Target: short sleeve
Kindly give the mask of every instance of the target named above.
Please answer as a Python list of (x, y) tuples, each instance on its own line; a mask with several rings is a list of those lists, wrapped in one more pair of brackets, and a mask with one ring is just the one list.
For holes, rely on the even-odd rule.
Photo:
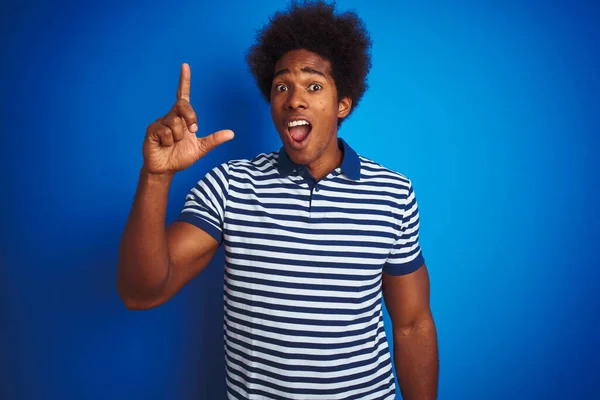
[(224, 163), (210, 170), (188, 193), (186, 197), (184, 206), (177, 220), (189, 223), (195, 225), (209, 234), (220, 244), (222, 244), (225, 209), (228, 187), (228, 164)]
[(416, 198), (411, 181), (409, 179), (406, 199), (401, 204), (401, 217), (396, 238), (385, 265), (382, 271), (391, 275), (404, 275), (415, 271), (425, 263), (419, 241), (419, 212)]

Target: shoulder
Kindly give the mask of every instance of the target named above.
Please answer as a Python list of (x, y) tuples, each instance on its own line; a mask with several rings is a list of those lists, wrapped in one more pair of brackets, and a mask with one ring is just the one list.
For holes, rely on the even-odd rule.
[(361, 155), (358, 155), (360, 161), (361, 175), (361, 181), (369, 184), (378, 183), (387, 185), (389, 189), (396, 189), (402, 193), (400, 194), (408, 195), (408, 191), (412, 190), (412, 182), (406, 175), (383, 165), (371, 159)]
[(269, 175), (277, 172), (277, 168), (278, 152), (269, 152), (265, 153), (261, 153), (250, 159), (237, 159), (231, 160), (221, 165), (226, 169), (229, 174), (242, 175), (250, 175), (254, 176), (261, 175)]

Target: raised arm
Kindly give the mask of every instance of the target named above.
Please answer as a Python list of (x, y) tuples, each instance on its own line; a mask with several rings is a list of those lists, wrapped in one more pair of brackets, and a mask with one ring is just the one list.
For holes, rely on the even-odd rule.
[(217, 146), (233, 138), (233, 131), (223, 130), (201, 138), (196, 137), (197, 117), (190, 103), (190, 67), (184, 63), (181, 69), (176, 102), (168, 113), (148, 126), (142, 150), (144, 159), (133, 204), (120, 243), (117, 285), (118, 292), (125, 305), (131, 309), (145, 309), (155, 307), (167, 301), (206, 266), (218, 248), (217, 241), (201, 229), (183, 222), (176, 222), (167, 228), (165, 220), (169, 189), (176, 172), (186, 169)]

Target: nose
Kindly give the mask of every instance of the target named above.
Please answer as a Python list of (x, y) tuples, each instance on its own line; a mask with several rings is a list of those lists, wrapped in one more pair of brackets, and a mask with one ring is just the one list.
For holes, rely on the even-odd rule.
[(287, 108), (291, 110), (304, 109), (308, 108), (308, 102), (306, 101), (305, 94), (299, 89), (294, 88), (289, 91), (287, 102)]

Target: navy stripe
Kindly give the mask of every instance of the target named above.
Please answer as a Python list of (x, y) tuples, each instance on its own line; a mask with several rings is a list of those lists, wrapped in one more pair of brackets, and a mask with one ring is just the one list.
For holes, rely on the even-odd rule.
[[(223, 194), (227, 193), (227, 190), (224, 183), (216, 172), (214, 172), (213, 175), (214, 179), (217, 183), (219, 186), (218, 192)], [(222, 165), (217, 168), (221, 173), (226, 182), (228, 181), (228, 174), (223, 165)], [(224, 210), (225, 208), (225, 197), (221, 198), (221, 205)], [(216, 197), (219, 198), (219, 196)]]
[(368, 291), (380, 285), (380, 280), (368, 285), (353, 287), (340, 285), (326, 284), (310, 284), (294, 282), (286, 282), (236, 275), (232, 274), (229, 270), (225, 270), (225, 276), (231, 280), (273, 287), (310, 290), (314, 291), (335, 292), (342, 292), (355, 293)]
[(243, 188), (239, 187), (244, 185), (251, 186), (253, 191), (270, 189), (283, 190), (287, 189), (292, 190), (297, 189), (297, 185), (293, 183), (289, 183), (284, 181), (279, 182), (269, 183), (255, 184), (258, 182), (254, 182), (249, 178), (242, 178), (234, 176), (230, 176), (230, 186), (237, 190)]
[[(364, 199), (364, 203), (371, 204), (382, 204), (389, 205), (393, 207), (398, 207), (398, 204), (384, 198), (377, 198), (384, 196), (390, 197), (396, 199), (403, 200), (407, 198), (408, 194), (401, 194), (391, 191), (380, 190), (376, 191), (372, 190), (364, 190), (351, 187), (334, 187), (324, 185), (322, 186), (329, 197), (332, 195), (327, 192), (334, 192), (351, 194), (360, 196), (349, 198), (341, 196), (336, 197), (334, 200), (359, 202), (361, 198)], [(259, 197), (264, 196), (268, 198), (274, 194), (272, 193), (261, 193), (256, 193)], [(307, 188), (302, 190), (304, 192), (304, 197), (309, 197), (309, 191)], [(298, 187), (294, 188), (299, 193)], [(237, 188), (231, 188), (237, 191)]]
[[(317, 231), (313, 228), (305, 228), (293, 227), (284, 224), (280, 224), (269, 222), (248, 221), (240, 219), (232, 219), (226, 215), (225, 220), (225, 225), (246, 226), (257, 228), (262, 228), (266, 230), (273, 229), (280, 229), (298, 233), (332, 235), (346, 235), (351, 236), (361, 234), (368, 236), (380, 238), (388, 238), (393, 237), (393, 232), (386, 232), (350, 229), (327, 229), (321, 228)], [(312, 219), (310, 221), (312, 224)]]
[[(234, 229), (230, 226), (224, 228), (224, 234), (232, 237), (233, 238), (260, 238), (264, 240), (268, 240), (288, 242), (292, 241), (296, 243), (307, 244), (315, 244), (315, 239), (308, 239), (274, 234), (263, 232), (258, 233), (238, 229)], [(390, 245), (387, 243), (380, 241), (373, 242), (353, 241), (351, 236), (346, 240), (327, 240), (326, 244), (330, 246), (339, 247), (347, 247), (352, 248), (354, 247), (363, 248), (361, 247), (370, 248), (389, 249)], [(243, 241), (237, 241), (234, 243), (243, 243)]]
[(420, 251), (420, 249), (419, 247), (415, 247), (414, 249), (408, 252), (392, 254), (389, 255), (388, 260), (392, 259), (401, 259), (413, 257), (414, 255)]
[(425, 262), (425, 261), (423, 256), (421, 252), (415, 259), (407, 263), (395, 264), (388, 263), (384, 268), (384, 272), (388, 274), (397, 276), (406, 274), (411, 273), (419, 269)]
[[(366, 208), (355, 209), (327, 206), (314, 206), (310, 209), (312, 213), (344, 213), (350, 215), (374, 215), (382, 217), (400, 219), (402, 215), (399, 212), (395, 213), (391, 211), (386, 211), (379, 209), (364, 209)], [(340, 204), (346, 203), (345, 199), (340, 199), (336, 202)], [(365, 204), (372, 204), (370, 201)], [(313, 199), (317, 199), (316, 197)]]
[(380, 310), (373, 310), (370, 314), (365, 317), (358, 318), (351, 320), (344, 321), (323, 319), (315, 319), (291, 317), (286, 317), (268, 314), (262, 313), (264, 312), (246, 310), (233, 305), (228, 302), (227, 309), (231, 311), (254, 319), (258, 319), (280, 323), (309, 326), (334, 327), (351, 327), (357, 325), (361, 325), (373, 321), (375, 317), (379, 314)]
[(246, 195), (254, 196), (258, 198), (269, 199), (292, 199), (308, 201), (310, 198), (310, 193), (304, 194), (295, 193), (294, 190), (298, 188), (292, 184), (287, 187), (279, 187), (277, 192), (268, 192), (257, 193), (254, 188), (247, 188), (235, 187), (230, 184), (229, 191), (236, 194), (236, 197), (242, 198)]
[[(236, 172), (232, 174), (230, 178), (232, 182), (240, 183), (245, 184), (249, 184), (258, 188), (268, 187), (262, 182), (277, 180), (281, 180), (281, 178), (276, 171), (271, 171), (270, 174), (266, 174), (257, 170), (255, 174), (251, 174), (243, 171)], [(277, 186), (280, 183), (276, 183)]]
[(394, 171), (390, 170), (371, 160), (361, 157), (361, 168), (366, 171), (372, 172), (379, 173), (379, 175), (371, 174), (368, 176), (377, 176), (386, 177), (399, 180), (408, 184), (409, 183), (409, 179)]
[[(221, 219), (218, 212), (216, 208), (217, 205), (213, 203), (210, 196), (205, 190), (205, 189), (198, 184), (196, 186), (196, 190), (201, 193), (204, 197), (214, 208), (210, 207), (193, 206), (189, 206), (186, 208), (193, 208), (198, 209), (214, 217), (216, 221), (222, 220)], [(207, 185), (212, 194), (218, 199), (221, 197), (215, 191), (213, 187), (209, 185)], [(194, 198), (197, 202), (199, 200), (199, 196), (193, 194)]]
[[(343, 212), (355, 213), (356, 212), (363, 212), (374, 215), (398, 215), (401, 210), (398, 207), (398, 203), (384, 199), (374, 199), (369, 197), (367, 191), (362, 195), (365, 197), (341, 197), (343, 196), (332, 197), (330, 193), (324, 189), (319, 192), (313, 193), (313, 200), (327, 201), (335, 204), (358, 205), (365, 204), (387, 206), (389, 209), (385, 212), (381, 209), (373, 210), (361, 208), (359, 209), (354, 209), (346, 207), (324, 206), (317, 206), (324, 211)], [(305, 202), (310, 201), (310, 194), (307, 187), (306, 193), (301, 196), (293, 195), (284, 195), (277, 193), (268, 193), (254, 192), (248, 189), (243, 189), (231, 187), (229, 195), (230, 200), (237, 204), (244, 204), (263, 208), (267, 210), (288, 209), (297, 209), (298, 205), (294, 203), (286, 204), (280, 203), (263, 203), (258, 199), (298, 199)], [(239, 190), (249, 193), (244, 193), (240, 196), (235, 192)], [(355, 190), (347, 190), (348, 193), (358, 194)], [(396, 210), (398, 213), (394, 213), (390, 210)], [(247, 196), (252, 193), (252, 197)]]
[(239, 387), (238, 382), (234, 380), (229, 380), (227, 387), (227, 390), (228, 394), (238, 400), (248, 400), (239, 396), (240, 396), (236, 391), (229, 387), (229, 383), (231, 383), (235, 384), (235, 386)]
[[(292, 215), (287, 215), (283, 213), (277, 214), (276, 218), (282, 222), (309, 222), (314, 225), (323, 224), (350, 224), (366, 228), (377, 226), (389, 228), (394, 228), (398, 225), (393, 222), (377, 220), (353, 219), (347, 218), (334, 218), (330, 217), (320, 218)], [(231, 204), (228, 208), (229, 213), (241, 216), (245, 215), (255, 217), (261, 217), (274, 219), (275, 215), (258, 209), (249, 210), (237, 208)]]
[(226, 293), (227, 298), (233, 301), (251, 306), (260, 307), (273, 310), (295, 312), (300, 312), (310, 314), (316, 314), (345, 315), (349, 315), (362, 314), (371, 311), (379, 303), (374, 303), (373, 305), (356, 310), (354, 309), (346, 309), (330, 308), (318, 307), (320, 308), (310, 307), (290, 306), (274, 303), (267, 303), (260, 301), (244, 299), (245, 298), (238, 297), (230, 293)]
[(317, 272), (304, 272), (295, 270), (281, 269), (274, 270), (273, 268), (256, 266), (250, 266), (234, 263), (230, 263), (231, 270), (240, 271), (253, 272), (272, 275), (292, 277), (297, 277), (325, 279), (347, 280), (352, 281), (365, 281), (375, 279), (380, 277), (380, 271), (376, 270), (376, 273), (369, 275), (360, 275), (340, 274)]
[(346, 382), (363, 378), (376, 373), (383, 368), (391, 364), (388, 359), (380, 362), (372, 368), (361, 373), (332, 378), (324, 378), (316, 376), (312, 377), (295, 377), (272, 373), (264, 369), (247, 365), (240, 365), (238, 361), (226, 354), (226, 356), (229, 362), (238, 366), (250, 373), (269, 378), (292, 383), (308, 383), (317, 384), (340, 383), (335, 389), (312, 389), (308, 387), (298, 388), (286, 387), (279, 385), (257, 378), (251, 378), (245, 375), (242, 371), (238, 371), (226, 365), (227, 370), (236, 375), (241, 376), (248, 382), (255, 383), (277, 390), (295, 394), (315, 395), (324, 394), (332, 395), (372, 386), (381, 380), (381, 376), (361, 384), (348, 386)]
[(256, 198), (243, 198), (229, 195), (232, 199), (232, 202), (235, 202), (237, 204), (243, 204), (262, 208), (266, 210), (272, 209), (275, 210), (297, 210), (299, 205), (293, 204), (271, 203), (263, 203), (259, 202)]
[[(387, 254), (383, 253), (378, 254), (374, 253), (353, 252), (345, 251), (343, 248), (335, 251), (327, 250), (317, 250), (288, 247), (284, 247), (273, 245), (266, 245), (242, 242), (233, 242), (226, 239), (225, 243), (227, 246), (244, 249), (260, 251), (284, 253), (290, 254), (305, 255), (321, 257), (346, 257), (355, 259), (368, 258), (385, 261)], [(351, 276), (348, 276), (348, 279), (355, 279)]]
[[(317, 267), (318, 268), (334, 268), (338, 267), (344, 269), (352, 268), (353, 269), (378, 271), (382, 267), (383, 263), (375, 264), (362, 264), (338, 261), (340, 262), (331, 262), (308, 260), (284, 259), (272, 257), (256, 255), (244, 253), (233, 253), (226, 249), (225, 250), (225, 255), (232, 259), (251, 261), (258, 261), (263, 263), (276, 265), (280, 267), (285, 266)], [(349, 289), (352, 291), (355, 289)]]
[(291, 300), (313, 302), (321, 301), (333, 304), (339, 303), (340, 304), (360, 304), (380, 295), (376, 291), (363, 297), (353, 298), (346, 297), (318, 296), (303, 294), (300, 298), (299, 295), (265, 291), (252, 288), (252, 289), (247, 288), (230, 284), (227, 280), (224, 281), (225, 287), (231, 292), (243, 293), (254, 296), (259, 296), (271, 298), (278, 300), (280, 299), (285, 300)]
[(410, 237), (414, 238), (413, 239), (404, 243), (398, 242), (394, 244), (393, 249), (396, 250), (404, 248), (409, 248), (417, 244), (418, 244), (418, 238), (414, 235), (410, 235), (406, 234), (402, 237), (403, 239), (405, 235), (407, 240)]
[[(245, 326), (250, 329), (255, 329), (287, 336), (300, 336), (324, 338), (329, 338), (333, 339), (338, 338), (343, 338), (351, 336), (360, 336), (372, 331), (377, 324), (374, 323), (361, 329), (349, 330), (337, 332), (311, 331), (301, 330), (297, 329), (293, 330), (282, 328), (276, 328), (268, 324), (264, 325), (242, 320), (232, 315), (228, 311), (228, 306), (225, 304), (225, 314), (227, 315), (227, 319), (240, 325)], [(245, 312), (240, 314), (245, 315)]]
[[(339, 183), (349, 187), (365, 186), (371, 188), (377, 188), (386, 189), (379, 193), (389, 193), (396, 198), (395, 192), (388, 190), (391, 189), (406, 190), (408, 189), (407, 185), (403, 183), (387, 182), (376, 182), (377, 177), (369, 177), (364, 178), (359, 181), (344, 181)], [(386, 178), (389, 180), (393, 180), (393, 178), (387, 177), (379, 177), (382, 178)], [(368, 193), (374, 193), (371, 191), (364, 190)], [(335, 188), (338, 190), (338, 187)]]
[(390, 395), (395, 395), (395, 387), (391, 385), (395, 383), (393, 376), (386, 381), (384, 381), (373, 389), (366, 392), (354, 395), (350, 397), (345, 398), (344, 400), (358, 400), (366, 398), (368, 396), (380, 391), (387, 390), (379, 399), (372, 399), (375, 400), (382, 400), (389, 399)]
[(195, 213), (187, 212), (183, 212), (177, 217), (177, 221), (184, 222), (191, 224), (201, 229), (207, 233), (215, 239), (219, 243), (221, 243), (223, 238), (221, 232), (212, 224), (203, 219)]
[[(327, 373), (339, 371), (341, 365), (327, 366), (317, 366), (313, 365), (309, 366), (298, 363), (283, 364), (260, 357), (258, 354), (266, 354), (293, 361), (288, 357), (286, 353), (276, 352), (257, 345), (251, 345), (245, 342), (238, 340), (227, 335), (226, 348), (232, 353), (253, 363), (265, 365), (278, 369), (283, 372), (286, 371), (300, 371), (320, 373)], [(372, 357), (364, 360), (350, 363), (341, 363), (345, 369), (350, 369), (372, 365), (374, 361), (378, 359), (387, 353), (389, 353), (389, 349), (384, 348), (375, 353), (372, 353)], [(233, 343), (252, 352), (252, 356), (229, 345)], [(305, 378), (295, 378), (302, 382)]]
[[(255, 331), (243, 331), (228, 325), (227, 330), (231, 332), (245, 337), (252, 341), (256, 340), (290, 349), (307, 350), (339, 350), (340, 352), (332, 356), (328, 355), (308, 354), (307, 352), (297, 353), (283, 353), (290, 359), (319, 360), (335, 360), (339, 358), (350, 358), (364, 353), (364, 348), (351, 352), (342, 352), (346, 349), (361, 346), (371, 342), (384, 331), (384, 326), (378, 328), (374, 334), (363, 339), (346, 342), (332, 342), (328, 343), (308, 342), (295, 342), (277, 339), (260, 335)], [(377, 343), (378, 346), (387, 339), (383, 336)]]

